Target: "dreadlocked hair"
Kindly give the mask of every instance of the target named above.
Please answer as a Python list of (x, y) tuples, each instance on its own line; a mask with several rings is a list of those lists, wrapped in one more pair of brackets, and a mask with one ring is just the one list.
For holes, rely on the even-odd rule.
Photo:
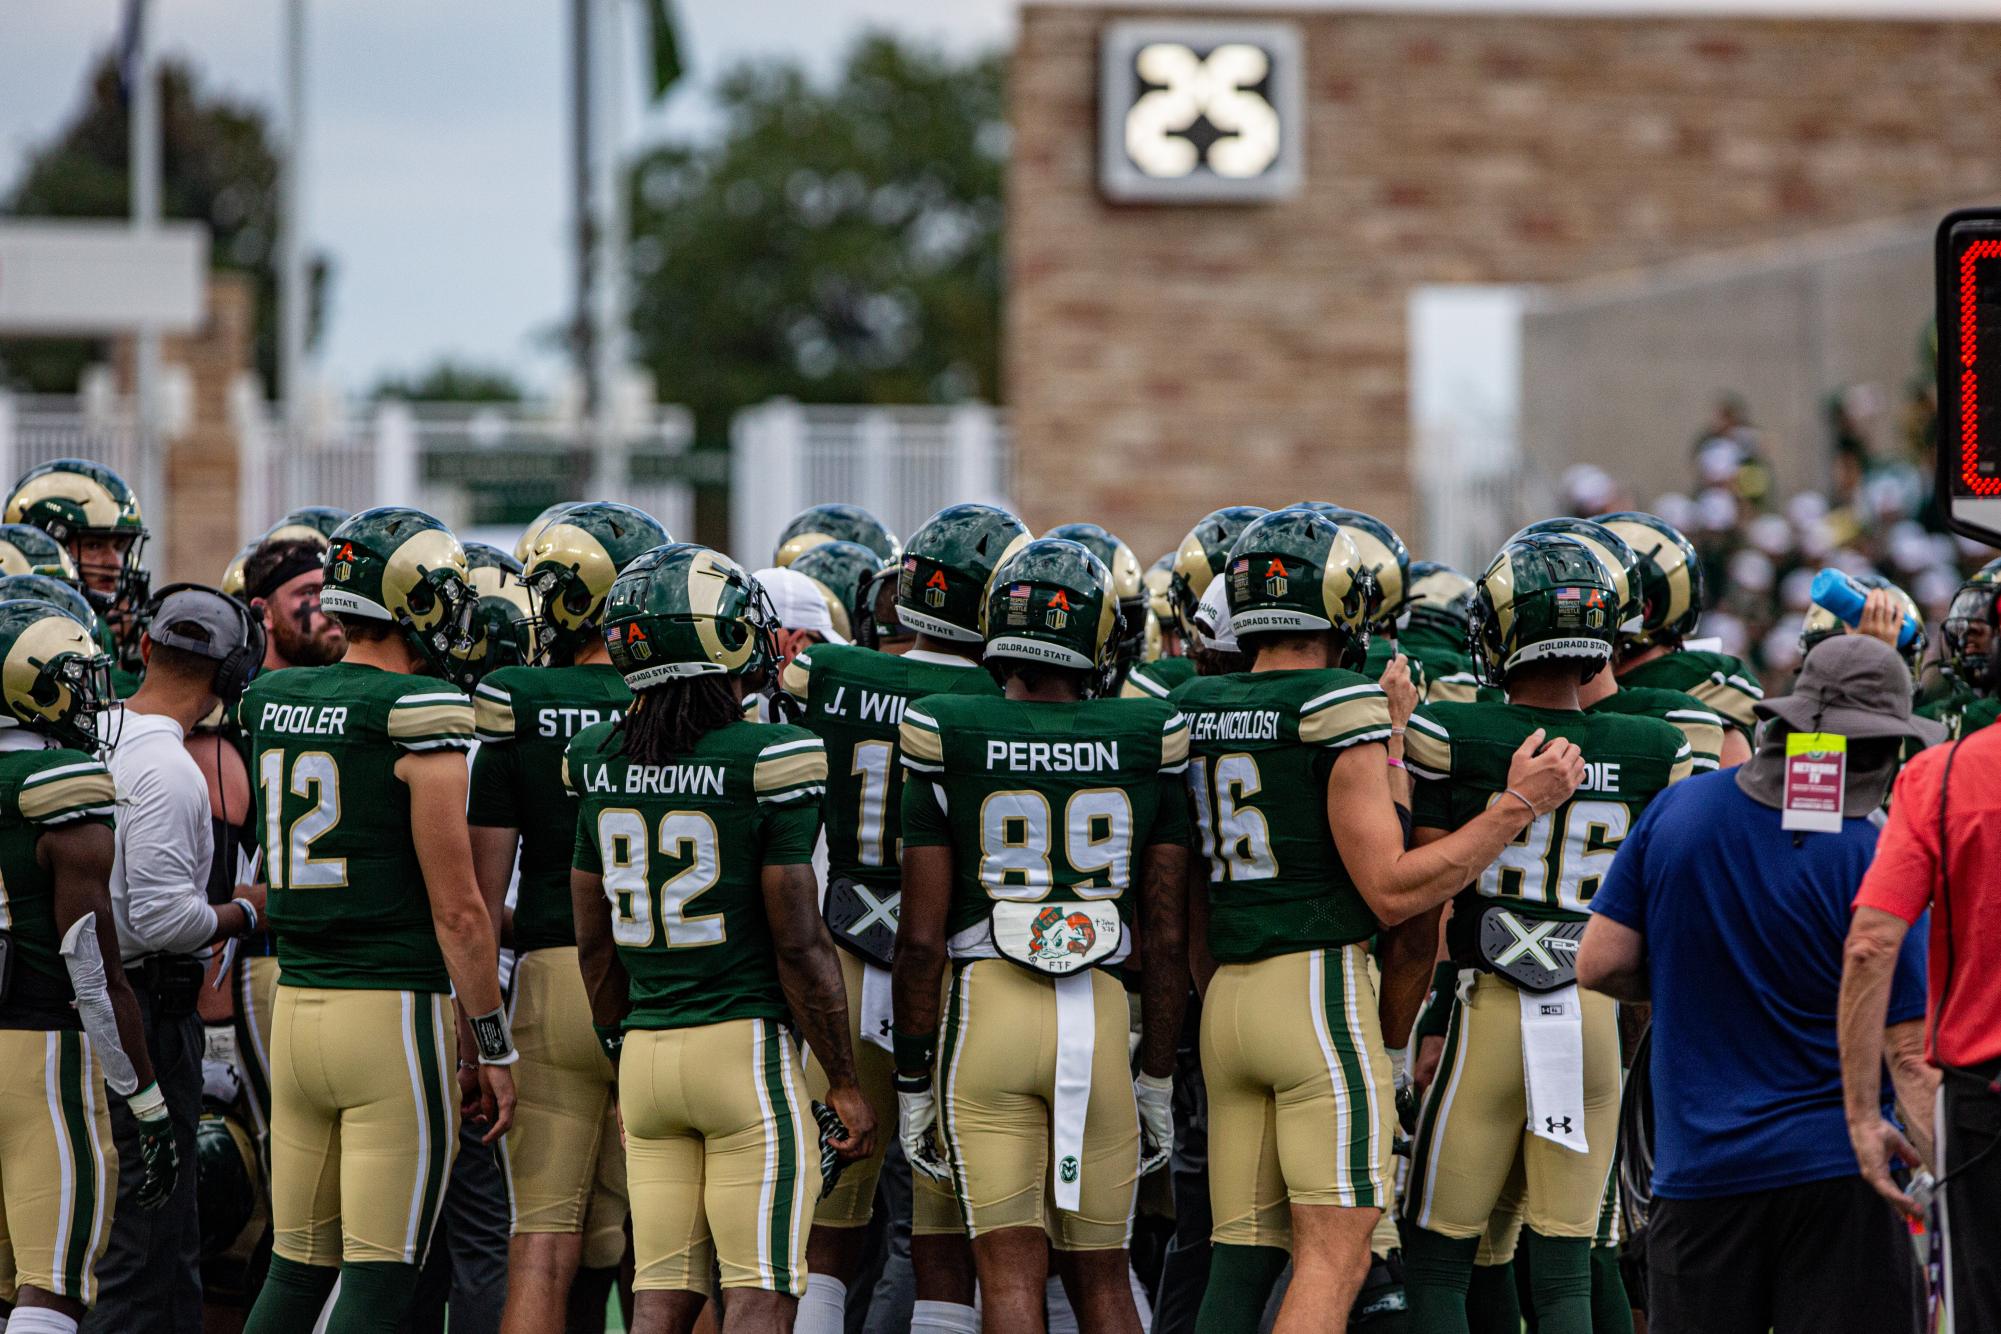
[(619, 752), (639, 764), (660, 765), (691, 752), (704, 735), (743, 718), (743, 707), (729, 677), (719, 672), (675, 679), (640, 691), (613, 731)]

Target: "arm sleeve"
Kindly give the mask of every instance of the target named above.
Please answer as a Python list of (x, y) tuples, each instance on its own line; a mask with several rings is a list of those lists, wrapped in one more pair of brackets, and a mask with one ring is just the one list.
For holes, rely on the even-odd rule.
[(1644, 934), (1648, 891), (1645, 861), (1651, 836), (1670, 804), (1670, 795), (1664, 793), (1654, 798), (1618, 850), (1604, 881), (1590, 902), (1590, 911)]
[(520, 828), (521, 820), (517, 803), (519, 768), (519, 747), (510, 740), (496, 742), (483, 738), (473, 758), (471, 784), (468, 807), (468, 823), (475, 826), (510, 828)]
[(471, 700), (460, 691), (431, 689), (406, 694), (393, 702), (388, 713), (387, 730), (392, 742), (403, 749), (417, 754), (438, 750), (469, 751), (474, 735), (474, 708)]
[(902, 843), (905, 847), (944, 846), (951, 843), (950, 829), (943, 797), (936, 778), (922, 774), (909, 774), (904, 780), (901, 802)]
[(1855, 907), (1874, 907), (1914, 924), (1928, 907), (1939, 872), (1939, 851), (1937, 842), (1938, 758), (1942, 751), (1935, 750), (1908, 763), (1895, 784), (1888, 818), (1878, 840), (1874, 857), (1855, 898)]
[(796, 802), (788, 805), (760, 804), (762, 865), (794, 865), (811, 863), (821, 827), (821, 808), (818, 802)]
[[(188, 773), (173, 774), (158, 763), (166, 737), (160, 733), (127, 765), (128, 787), (123, 791), (117, 845), (125, 888), (125, 910), (132, 945), (145, 952), (185, 954), (200, 948), (216, 933), (217, 915), (206, 896), (212, 838), (205, 784), (191, 780)], [(172, 744), (176, 759), (186, 757), (178, 742)]]

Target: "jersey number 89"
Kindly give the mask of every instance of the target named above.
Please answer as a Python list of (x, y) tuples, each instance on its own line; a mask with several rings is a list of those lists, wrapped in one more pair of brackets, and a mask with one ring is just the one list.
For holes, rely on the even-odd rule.
[[(979, 880), (992, 898), (1013, 901), (1036, 901), (1046, 896), (1054, 884), (1052, 862), (1052, 811), (1046, 796), (1032, 789), (990, 793), (982, 803)], [(1084, 899), (1114, 898), (1129, 886), (1134, 818), (1126, 792), (1118, 789), (1088, 789), (1072, 793), (1065, 805), (1062, 828), (1063, 858), (1081, 880), (1065, 890)]]

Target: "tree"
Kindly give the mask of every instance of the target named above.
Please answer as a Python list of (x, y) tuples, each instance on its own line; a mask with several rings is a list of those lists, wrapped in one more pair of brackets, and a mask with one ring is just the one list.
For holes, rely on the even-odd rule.
[[(188, 65), (169, 60), (161, 63), (162, 216), (201, 222), (209, 227), (211, 266), (253, 274), (256, 288), (256, 364), (267, 386), (276, 386), (277, 332), (276, 307), (279, 155), (264, 110), (207, 93)], [(85, 102), (75, 118), (32, 154), (20, 178), (0, 201), (0, 214), (66, 218), (127, 217), (130, 211), (128, 114), (115, 56), (106, 55), (89, 76)], [(84, 366), (103, 357), (101, 346), (94, 340), (0, 340), (0, 380), (43, 392), (71, 392)], [(312, 260), (308, 336), (316, 339), (328, 265), (323, 256)]]
[(462, 364), (446, 356), (416, 375), (386, 375), (379, 379), (369, 393), (371, 399), (394, 398), (412, 402), (435, 401), (482, 403), (517, 403), (525, 396), (519, 382), (507, 371)]
[(632, 322), (636, 355), (653, 371), (661, 399), (694, 408), (699, 442), (721, 444), (733, 410), (778, 394), (809, 401), (918, 402), (997, 397), (1004, 126), (1003, 62), (997, 54), (960, 61), (874, 33), (859, 40), (831, 87), (816, 86), (795, 64), (747, 63), (725, 74), (715, 93), (725, 123), (713, 140), (669, 142), (646, 153), (630, 171)]

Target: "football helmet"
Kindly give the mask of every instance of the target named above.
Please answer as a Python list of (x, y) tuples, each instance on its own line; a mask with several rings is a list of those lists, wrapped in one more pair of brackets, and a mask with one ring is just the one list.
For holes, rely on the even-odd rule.
[(470, 583), (478, 601), (477, 619), (480, 627), (474, 638), (484, 652), (474, 668), (474, 681), (496, 668), (528, 664), (533, 658), (531, 626), (533, 608), (521, 576), (523, 567), (508, 553), (482, 542), (464, 542)]
[(351, 512), (331, 506), (306, 506), (292, 511), (279, 520), (264, 536), (263, 540), (304, 540), (326, 547), (333, 531), (351, 516)]
[[(1871, 572), (1853, 576), (1855, 583), (1869, 590), (1887, 590), (1893, 595), (1902, 611), (1914, 620), (1919, 632), (1910, 645), (1897, 647), (1915, 683), (1921, 670), (1928, 641), (1927, 629), (1922, 608), (1908, 592), (1878, 573)], [(1847, 625), (1826, 608), (1814, 603), (1809, 605), (1802, 622), (1799, 645), (1802, 658), (1822, 641), (1847, 633)], [(1948, 625), (1952, 612), (1952, 605), (1948, 606)]]
[(516, 560), (525, 564), (533, 553), (535, 539), (557, 516), (579, 502), (563, 501), (548, 506), (526, 525), (517, 540), (513, 553)]
[(854, 542), (838, 540), (819, 544), (800, 554), (789, 567), (813, 580), (820, 588), (835, 628), (844, 639), (855, 642), (866, 599), (875, 585), (875, 578), (886, 566), (871, 548)]
[(896, 603), (899, 621), (906, 628), (937, 639), (960, 643), (981, 643), (986, 591), (996, 567), (1031, 538), (1027, 529), (1016, 516), (995, 506), (971, 503), (949, 506), (934, 515), (912, 535), (901, 556)]
[(570, 661), (576, 649), (598, 632), (606, 596), (618, 574), (644, 552), (672, 542), (664, 527), (642, 510), (619, 502), (595, 501), (570, 505), (552, 518), (536, 536), (530, 555), (522, 561), (524, 578), (534, 611), (534, 631), (537, 651), (559, 666)]
[(1334, 632), (1341, 643), (1338, 665), (1353, 669), (1367, 657), (1371, 609), (1382, 606), (1373, 572), (1354, 541), (1351, 529), (1334, 514), (1308, 507), (1295, 506), (1261, 515), (1243, 529), (1228, 555), (1225, 572), (1231, 634), (1238, 638), (1263, 632), (1299, 633)]
[(470, 680), (485, 648), (478, 640), (477, 603), (464, 550), (454, 535), (437, 519), (412, 507), (386, 506), (361, 511), (340, 525), (330, 539), (320, 603), (327, 614), (396, 624), (424, 664), (434, 673), (461, 687)]
[(1043, 536), (1079, 542), (1107, 567), (1120, 616), (1120, 631), (1116, 659), (1121, 669), (1141, 660), (1146, 649), (1149, 593), (1137, 556), (1126, 543), (1099, 525), (1090, 523), (1068, 523), (1051, 529)]
[(1474, 581), (1458, 570), (1438, 562), (1415, 561), (1411, 564), (1407, 608), (1408, 623), (1412, 626), (1430, 627), (1450, 638), (1463, 642), (1469, 632), (1477, 599)]
[(11, 575), (38, 574), (62, 580), (73, 585), (80, 585), (77, 568), (66, 547), (41, 528), (25, 523), (0, 523), (0, 574)]
[(1160, 557), (1144, 572), (1143, 577), (1150, 608), (1157, 622), (1163, 627), (1175, 625), (1171, 587), (1177, 553), (1169, 553)]
[(1947, 672), (1970, 688), (1991, 694), (2001, 685), (2001, 655), (1996, 637), (2001, 637), (2001, 610), (1997, 610), (1997, 599), (2001, 597), (2001, 558), (1994, 559), (1963, 581), (1951, 600), (1941, 626), (1943, 662)]
[(1640, 648), (1658, 645), (1673, 648), (1697, 628), (1704, 603), (1703, 577), (1698, 554), (1685, 536), (1667, 522), (1651, 514), (1628, 511), (1597, 516), (1595, 521), (1623, 539), (1635, 554), (1640, 580), (1640, 623), (1636, 629), (1621, 633), (1621, 642)]
[(999, 564), (988, 587), (984, 605), (985, 657), (988, 661), (1026, 661), (1087, 673), (1086, 698), (1107, 692), (1116, 672), (1120, 615), (1109, 569), (1086, 545), (1068, 539), (1047, 537), (1026, 542)]
[(1542, 533), (1566, 534), (1579, 540), (1603, 562), (1612, 576), (1614, 589), (1619, 595), (1619, 630), (1629, 633), (1639, 628), (1643, 611), (1641, 589), (1642, 582), (1637, 555), (1625, 539), (1602, 523), (1588, 519), (1560, 516), (1529, 525), (1516, 534), (1517, 538)]
[(1377, 604), (1369, 610), (1369, 628), (1372, 634), (1392, 634), (1405, 607), (1408, 595), (1410, 558), (1407, 546), (1393, 528), (1374, 516), (1327, 502), (1307, 501), (1296, 506), (1315, 510), (1331, 517), (1347, 531), (1361, 558), (1363, 567), (1374, 575), (1377, 588)]
[[(103, 612), (122, 604), (137, 607), (146, 603), (149, 579), (142, 560), (148, 534), (138, 499), (118, 473), (95, 463), (78, 459), (60, 459), (31, 469), (15, 485), (4, 510), (5, 523), (26, 523), (41, 529), (69, 549), (90, 600)], [(77, 557), (78, 541), (88, 537), (124, 544), (116, 565), (86, 562)], [(92, 579), (109, 585), (108, 591), (90, 587)]]
[(245, 573), (248, 560), (261, 543), (260, 539), (245, 545), (233, 556), (222, 574), (218, 587), (224, 594), (247, 604)]
[(833, 541), (850, 541), (871, 549), (883, 562), (894, 562), (901, 556), (901, 544), (880, 520), (864, 508), (846, 504), (821, 504), (804, 509), (790, 521), (782, 532), (772, 563), (781, 568), (790, 566), (800, 555), (818, 545)]
[(118, 703), (111, 679), (112, 661), (99, 647), (87, 628), (69, 613), (41, 600), (0, 600), (0, 700), (14, 723), (51, 737), (63, 745), (94, 753), (102, 746), (96, 717)]
[(1236, 540), (1252, 521), (1271, 511), (1255, 506), (1229, 506), (1212, 511), (1189, 530), (1174, 555), (1169, 585), (1172, 620), (1187, 643), (1195, 641), (1194, 614), (1204, 591), (1222, 570)]
[(103, 643), (103, 633), (98, 616), (86, 597), (72, 584), (44, 575), (25, 574), (0, 576), (0, 600), (25, 600), (41, 602), (54, 607), (73, 617), (89, 632), (94, 642)]
[(777, 622), (756, 579), (728, 556), (697, 544), (679, 543), (655, 547), (629, 562), (613, 583), (603, 607), (603, 635), (613, 663), (635, 691), (702, 674), (753, 675), (768, 669), (777, 660), (773, 638)]
[(1575, 660), (1585, 681), (1609, 662), (1618, 625), (1618, 598), (1611, 573), (1602, 560), (1580, 540), (1568, 534), (1540, 533), (1510, 539), (1477, 582), (1477, 607), (1471, 648), (1477, 674), (1485, 684), (1499, 686), (1516, 667), (1543, 661)]

